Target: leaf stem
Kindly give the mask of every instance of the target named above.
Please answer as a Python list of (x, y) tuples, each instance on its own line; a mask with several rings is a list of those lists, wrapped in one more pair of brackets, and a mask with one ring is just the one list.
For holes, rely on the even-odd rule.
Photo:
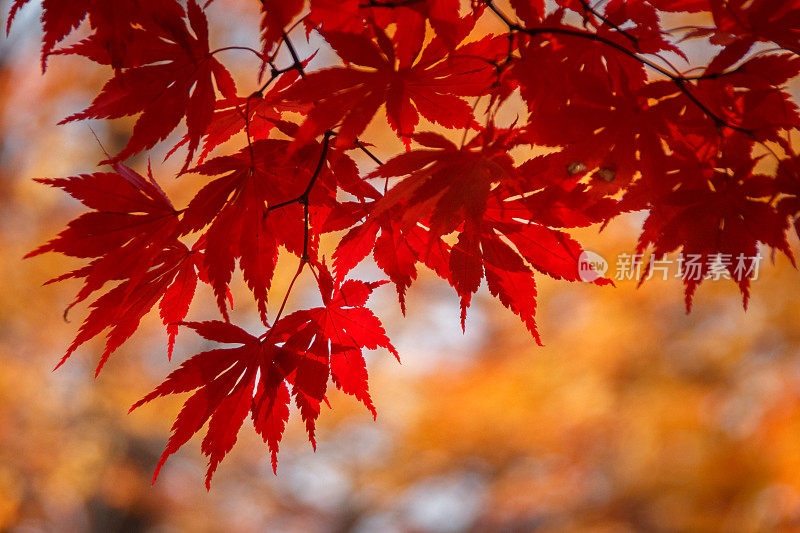
[(267, 211), (297, 202), (302, 203), (304, 210), (304, 239), (303, 250), (297, 270), (288, 288), (278, 312), (273, 322), (273, 328), (282, 315), (291, 292), (297, 280), (306, 264), (312, 265), (308, 252), (310, 227), (309, 222), (309, 199), (310, 193), (319, 175), (320, 175), (326, 159), (331, 137), (336, 136), (335, 132), (329, 130), (324, 133), (321, 153), (315, 170), (304, 192), (298, 198), (269, 207)]
[(301, 259), (296, 272), (293, 277), (287, 290), (285, 294), (280, 307), (273, 322), (271, 327), (265, 338), (268, 338), (274, 327), (277, 323), (281, 317), (285, 309), (287, 302), (292, 290), (304, 267), (307, 262), (305, 259)]
[(356, 139), (355, 141), (355, 145), (371, 159), (379, 165), (383, 165), (383, 162), (370, 151), (366, 147), (360, 140)]
[(220, 48), (210, 52), (210, 55), (215, 55), (216, 53), (231, 50), (243, 50), (251, 52), (257, 56), (260, 60), (264, 61), (264, 56), (259, 52), (252, 48), (244, 46), (229, 46)]

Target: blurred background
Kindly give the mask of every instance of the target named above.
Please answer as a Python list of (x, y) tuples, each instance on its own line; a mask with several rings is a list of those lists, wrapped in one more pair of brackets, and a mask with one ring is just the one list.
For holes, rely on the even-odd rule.
[[(319, 421), (317, 453), (310, 448), (297, 412), (293, 413), (279, 456), (278, 476), (272, 474), (266, 448), (246, 421), (235, 448), (218, 469), (210, 493), (203, 486), (204, 462), (197, 437), (170, 458), (154, 486), (149, 482), (183, 398), (160, 399), (128, 416), (127, 409), (188, 356), (208, 347), (190, 332), (181, 331), (172, 363), (166, 360), (166, 335), (156, 315), (144, 320), (139, 332), (111, 358), (98, 379), (92, 378), (101, 344), (89, 342), (56, 372), (51, 372), (85, 315), (85, 307), (61, 318), (78, 285), (40, 286), (46, 280), (78, 265), (63, 257), (47, 255), (23, 261), (22, 255), (55, 234), (82, 210), (72, 198), (32, 181), (33, 177), (61, 177), (94, 171), (103, 154), (85, 122), (55, 127), (62, 117), (85, 107), (111, 73), (67, 57), (51, 57), (46, 78), (40, 75), (37, 6), (24, 8), (9, 38), (0, 41), (0, 532), (62, 531), (411, 532), (423, 533), (565, 531), (614, 532), (640, 531), (717, 532), (800, 531), (800, 276), (783, 257), (764, 261), (746, 313), (733, 282), (706, 282), (697, 293), (693, 314), (685, 315), (680, 280), (652, 280), (637, 290), (634, 281), (620, 281), (614, 289), (539, 279), (539, 328), (546, 346), (537, 348), (518, 319), (482, 290), (470, 311), (466, 334), (460, 333), (458, 301), (451, 288), (425, 272), (409, 292), (407, 317), (401, 317), (392, 287), (379, 289), (372, 303), (403, 358), (400, 365), (386, 352), (370, 352), (368, 362), (377, 421), (357, 401), (334, 391)], [(257, 2), (217, 0), (209, 9), (215, 47), (257, 43)], [(577, 235), (587, 248), (610, 258), (633, 250), (642, 214), (617, 219), (599, 235), (595, 227)], [(161, 163), (175, 136), (151, 154), (157, 179), (180, 205), (204, 182), (198, 176), (174, 177), (183, 156)], [(246, 53), (229, 52), (222, 60), (235, 71), (242, 95), (253, 89), (256, 66)], [(124, 146), (132, 121), (90, 124), (111, 153)], [(257, 330), (256, 314), (247, 292), (236, 282), (234, 321)], [(381, 124), (365, 136), (384, 159), (403, 148)], [(205, 290), (189, 312), (193, 320), (215, 319), (213, 303)], [(287, 260), (276, 290), (282, 292), (297, 263)], [(374, 280), (380, 272), (366, 264), (355, 276)], [(300, 286), (292, 301), (300, 305), (311, 293)], [(147, 163), (142, 157), (128, 162), (141, 172)], [(332, 61), (322, 50), (315, 62)], [(238, 149), (239, 139), (221, 151)]]

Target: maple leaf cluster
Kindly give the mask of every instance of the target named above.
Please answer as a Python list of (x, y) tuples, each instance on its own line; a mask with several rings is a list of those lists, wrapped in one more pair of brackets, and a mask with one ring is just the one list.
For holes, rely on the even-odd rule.
[[(206, 10), (218, 9), (213, 2), (162, 0), (43, 0), (42, 68), (50, 55), (77, 55), (109, 68), (110, 78), (88, 107), (62, 121), (137, 117), (126, 147), (105, 161), (110, 171), (39, 181), (66, 191), (89, 209), (29, 256), (52, 251), (87, 260), (86, 265), (51, 281), (77, 278), (84, 283), (72, 305), (92, 298), (87, 316), (61, 363), (84, 343), (105, 332), (106, 344), (97, 369), (135, 332), (141, 319), (157, 305), (168, 334), (168, 355), (182, 326), (208, 340), (236, 347), (212, 349), (192, 356), (133, 408), (163, 395), (189, 393), (158, 466), (208, 423), (201, 450), (209, 457), (207, 485), (248, 415), (271, 452), (273, 467), (292, 401), (297, 406), (311, 439), (329, 383), (360, 400), (374, 414), (363, 350), (383, 348), (397, 355), (379, 319), (366, 306), (370, 293), (387, 280), (395, 286), (404, 313), (406, 293), (422, 264), (451, 285), (460, 298), (462, 327), (472, 297), (484, 281), (490, 293), (520, 318), (537, 343), (535, 274), (577, 282), (582, 247), (570, 234), (571, 229), (604, 224), (624, 212), (647, 210), (637, 249), (659, 255), (675, 252), (755, 257), (761, 244), (794, 259), (786, 238), (792, 226), (800, 233), (800, 160), (791, 141), (800, 126), (800, 115), (785, 86), (800, 73), (800, 0), (611, 0), (596, 8), (581, 0), (512, 0), (501, 7), (491, 1), (425, 0), (262, 0), (259, 46), (211, 48)], [(123, 163), (164, 141), (183, 121), (184, 137), (170, 152), (186, 152), (181, 174), (195, 173), (208, 179), (184, 208), (176, 209), (148, 169), (145, 177)], [(304, 271), (316, 280), (323, 306), (284, 314), (289, 292), (275, 300), (272, 285), (278, 259), (299, 263), (289, 291)], [(230, 284), (237, 265), (255, 300), (264, 331), (256, 337), (230, 322)], [(382, 163), (362, 136), (383, 108), (387, 125), (407, 147), (404, 152)], [(255, 86), (238, 88), (217, 54), (226, 49), (256, 55), (260, 63)], [(313, 69), (296, 44), (313, 33), (319, 35), (341, 61), (335, 66)], [(185, 321), (200, 281), (215, 297), (221, 317), (213, 321)], [(347, 278), (351, 270), (371, 256), (388, 279), (371, 283)], [(682, 45), (704, 39), (716, 52), (705, 65), (691, 65)], [(664, 20), (681, 11), (710, 24), (666, 30)], [(527, 108), (515, 122), (500, 124), (499, 109), (519, 98)], [(752, 273), (728, 268), (747, 303)], [(326, 263), (319, 239), (332, 233), (339, 242)], [(699, 279), (685, 279), (687, 305), (710, 266), (704, 263)], [(361, 151), (378, 165), (362, 174), (353, 159)], [(62, 42), (81, 26), (88, 34), (70, 45)], [(230, 139), (239, 139), (240, 149), (216, 155)], [(531, 152), (545, 153), (523, 161), (509, 154)], [(27, 0), (13, 2), (10, 21)], [(278, 312), (270, 313), (268, 302), (281, 302)], [(292, 62), (278, 64), (281, 50)], [(611, 281), (596, 275), (598, 286)]]

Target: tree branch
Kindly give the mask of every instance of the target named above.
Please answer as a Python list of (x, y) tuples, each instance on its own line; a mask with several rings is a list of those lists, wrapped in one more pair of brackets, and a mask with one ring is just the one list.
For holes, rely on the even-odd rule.
[(584, 0), (579, 0), (585, 11), (591, 14), (627, 38), (632, 44), (637, 51), (639, 51), (639, 43), (638, 38), (632, 35), (599, 13)]
[(621, 45), (611, 40), (594, 33), (568, 28), (539, 27), (532, 29), (526, 28), (512, 21), (495, 6), (492, 0), (483, 0), (490, 9), (512, 32), (517, 31), (532, 36), (547, 34), (567, 35), (585, 39), (604, 44), (617, 50), (668, 78), (682, 92), (705, 114), (714, 121), (717, 125), (752, 136), (752, 131), (730, 123), (716, 114), (700, 101), (686, 86), (687, 79), (680, 75), (676, 75)]
[(282, 33), (282, 39), (286, 44), (289, 51), (294, 62), (292, 66), (293, 69), (297, 69), (301, 77), (305, 79), (305, 74), (302, 63), (287, 33), (284, 30)]

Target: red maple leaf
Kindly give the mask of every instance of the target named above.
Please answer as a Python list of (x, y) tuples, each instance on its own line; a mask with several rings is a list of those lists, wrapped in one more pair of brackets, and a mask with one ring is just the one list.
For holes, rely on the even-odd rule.
[[(457, 239), (447, 255), (440, 252), (434, 258), (447, 258), (447, 270), (441, 268), (441, 260), (432, 264), (433, 269), (448, 279), (461, 297), (463, 328), (466, 311), (485, 274), (490, 291), (507, 307), (520, 316), (533, 336), (539, 341), (534, 319), (536, 294), (532, 268), (559, 279), (578, 281), (578, 262), (583, 249), (566, 234), (537, 223), (534, 214), (525, 212), (525, 203), (519, 201), (506, 207), (505, 199), (517, 199), (524, 182), (506, 151), (519, 141), (516, 131), (495, 131), (491, 128), (463, 147), (458, 147), (443, 137), (432, 134), (416, 135), (414, 140), (432, 149), (411, 151), (400, 155), (378, 168), (374, 175), (384, 177), (407, 176), (373, 206), (364, 226), (368, 228), (393, 208), (403, 213), (395, 217), (401, 236), (418, 229), (420, 222), (427, 231), (427, 243), (418, 248), (428, 251), (444, 249), (438, 242), (441, 238), (455, 232)], [(361, 254), (347, 248), (368, 230), (360, 229), (360, 233), (344, 240), (337, 251), (337, 269), (347, 270)], [(402, 302), (405, 283), (397, 283)], [(609, 280), (598, 279), (595, 283), (602, 284)], [(425, 251), (417, 257), (427, 257)], [(366, 235), (374, 235), (375, 228)]]
[[(280, 129), (284, 124), (281, 119), (283, 112), (305, 113), (309, 106), (284, 100), (284, 90), (293, 84), (300, 75), (295, 69), (280, 76), (274, 86), (266, 94), (260, 91), (246, 97), (224, 98), (216, 102), (214, 114), (205, 132), (202, 150), (198, 158), (198, 164), (203, 163), (211, 151), (232, 138), (236, 134), (246, 130), (250, 140), (260, 140), (267, 139), (274, 127)], [(168, 157), (180, 147), (192, 141), (188, 134), (169, 152)]]
[[(450, 246), (440, 238), (432, 238), (429, 229), (420, 223), (407, 228), (396, 222), (401, 208), (397, 207), (353, 227), (341, 240), (334, 254), (334, 267), (337, 279), (343, 279), (350, 270), (372, 253), (376, 263), (396, 286), (401, 310), (405, 314), (405, 297), (406, 291), (417, 277), (417, 264), (422, 263), (446, 280), (449, 278), (448, 269)], [(361, 207), (364, 217), (374, 208), (374, 202)]]
[[(30, 257), (51, 251), (78, 258), (94, 258), (87, 266), (53, 279), (49, 283), (71, 278), (84, 278), (84, 285), (70, 308), (101, 289), (108, 283), (122, 281), (117, 285), (91, 303), (91, 311), (61, 361), (59, 366), (83, 343), (108, 329), (108, 340), (97, 369), (98, 373), (106, 360), (137, 328), (141, 318), (163, 297), (161, 312), (165, 325), (183, 319), (191, 302), (196, 284), (195, 257), (177, 238), (179, 233), (179, 214), (150, 174), (145, 178), (120, 163), (114, 163), (114, 173), (99, 173), (59, 179), (43, 179), (39, 181), (62, 189), (94, 210), (75, 219), (54, 239), (26, 255)], [(170, 356), (176, 330), (168, 326)]]
[[(166, 16), (157, 20), (155, 27), (136, 31), (136, 47), (147, 52), (140, 65), (117, 71), (87, 109), (64, 119), (62, 123), (89, 118), (116, 118), (140, 114), (127, 145), (114, 159), (121, 160), (153, 146), (168, 135), (185, 116), (189, 140), (188, 147), (187, 166), (212, 120), (216, 98), (212, 78), (220, 92), (227, 98), (236, 98), (235, 85), (228, 71), (210, 53), (208, 41), (208, 27), (205, 15), (195, 0), (189, 0), (187, 7), (188, 22), (194, 34), (190, 33), (183, 19)], [(71, 52), (89, 55), (93, 49), (72, 48)]]
[(278, 42), (282, 40), (286, 29), (291, 23), (301, 12), (305, 4), (304, 0), (262, 0), (261, 36), (263, 52), (264, 57), (268, 56)]
[[(288, 404), (290, 400), (286, 380), (290, 379), (294, 382), (306, 356), (281, 337), (254, 337), (237, 326), (221, 321), (183, 323), (206, 339), (225, 344), (241, 344), (238, 348), (216, 349), (200, 353), (187, 360), (153, 391), (132, 406), (131, 410), (160, 396), (194, 391), (191, 397), (186, 401), (173, 426), (173, 432), (157, 466), (153, 478), (154, 482), (167, 458), (183, 445), (209, 421), (209, 427), (202, 444), (202, 451), (210, 458), (205, 485), (210, 488), (211, 479), (218, 464), (235, 444), (240, 427), (248, 413), (252, 416), (255, 429), (269, 445), (275, 468), (279, 443), (289, 414)], [(327, 376), (326, 372), (320, 395), (318, 382), (316, 389), (305, 388), (304, 393), (315, 395), (322, 401)]]
[[(281, 246), (300, 257), (306, 252), (315, 257), (319, 232), (313, 231), (307, 244), (304, 237), (304, 210), (299, 200), (313, 177), (315, 186), (308, 196), (311, 228), (320, 228), (337, 203), (337, 192), (342, 190), (361, 198), (378, 196), (374, 189), (359, 179), (355, 163), (342, 151), (325, 147), (319, 143), (310, 143), (295, 152), (289, 152), (289, 141), (270, 139), (255, 142), (234, 155), (217, 157), (197, 167), (194, 171), (206, 175), (223, 175), (203, 187), (189, 204), (182, 219), (185, 232), (198, 231), (210, 224), (205, 234), (205, 256), (208, 275), (224, 317), (228, 317), (225, 302), (229, 283), (238, 257), (245, 280), (255, 296), (262, 319), (265, 323), (267, 296)], [(326, 157), (322, 163), (317, 163), (324, 150)]]
[[(94, 33), (81, 44), (71, 48), (85, 50), (87, 57), (104, 64), (111, 64), (116, 70), (125, 66), (134, 66), (140, 53), (139, 44), (135, 42), (142, 29), (155, 31), (159, 20), (183, 17), (184, 10), (176, 0), (117, 0), (110, 2), (99, 0), (75, 0), (67, 2), (56, 0), (44, 0), (42, 7), (42, 20), (44, 33), (42, 51), (42, 69), (44, 70), (47, 58), (54, 52), (55, 46), (76, 29), (87, 16)], [(15, 0), (11, 7), (7, 23), (7, 34), (17, 13), (30, 0)]]
[(256, 337), (230, 323), (218, 321), (181, 323), (209, 340), (225, 344), (240, 344), (235, 348), (215, 349), (194, 355), (168, 376), (162, 384), (131, 407), (131, 411), (158, 397), (189, 392), (194, 392), (185, 403), (173, 426), (173, 432), (154, 474), (154, 482), (168, 457), (182, 446), (208, 422), (208, 430), (202, 444), (202, 451), (210, 458), (205, 485), (210, 488), (211, 479), (219, 463), (235, 444), (238, 432), (246, 416), (251, 415), (255, 428), (271, 449), (273, 470), (277, 468), (279, 444), (289, 415), (289, 386), (306, 425), (311, 443), (315, 446), (315, 421), (325, 395), (329, 373), (338, 388), (362, 401), (372, 413), (376, 414), (368, 392), (367, 373), (361, 349), (383, 347), (398, 355), (387, 338), (380, 322), (364, 305), (372, 290), (381, 284), (350, 280), (334, 287), (332, 278), (322, 266), (320, 272), (321, 286), (325, 286), (324, 307), (300, 311), (279, 320), (263, 335)]
[(385, 103), (388, 125), (407, 142), (414, 132), (420, 117), (449, 128), (463, 128), (472, 123), (472, 108), (460, 97), (481, 95), (493, 83), (495, 72), (490, 59), (504, 53), (504, 43), (490, 37), (458, 47), (446, 61), (442, 61), (446, 46), (441, 39), (435, 38), (420, 52), (424, 34), (419, 36), (419, 46), (413, 54), (399, 55), (405, 48), (407, 36), (398, 30), (391, 40), (378, 29), (378, 45), (365, 35), (328, 31), (323, 35), (348, 66), (325, 69), (309, 74), (288, 93), (287, 98), (315, 104), (297, 135), (300, 140), (310, 138), (337, 126), (339, 145), (349, 145), (361, 134), (380, 107)]
[(758, 41), (771, 42), (786, 50), (800, 55), (800, 4), (794, 1), (776, 0), (761, 0), (753, 1), (735, 0), (731, 1), (711, 0), (709, 2), (716, 26), (713, 30), (718, 44), (724, 44), (725, 48), (719, 54), (712, 63), (712, 70), (719, 69), (719, 71), (738, 62), (751, 48)]
[(745, 307), (748, 301), (750, 280), (758, 271), (760, 258), (758, 244), (763, 243), (770, 247), (782, 251), (794, 265), (793, 256), (786, 239), (788, 224), (786, 217), (779, 214), (774, 205), (775, 192), (774, 181), (766, 176), (753, 174), (754, 161), (742, 161), (741, 154), (729, 155), (733, 163), (738, 163), (731, 173), (701, 167), (695, 162), (684, 162), (680, 169), (681, 173), (697, 176), (695, 180), (687, 182), (656, 199), (645, 223), (636, 250), (640, 253), (652, 246), (653, 256), (661, 256), (681, 249), (685, 261), (692, 257), (700, 261), (691, 273), (684, 265), (683, 278), (687, 311), (691, 308), (694, 293), (698, 285), (716, 272), (727, 272), (729, 277), (739, 285)]
[[(376, 412), (368, 391), (367, 372), (363, 355), (363, 349), (387, 348), (399, 361), (399, 355), (389, 340), (379, 319), (365, 305), (372, 291), (386, 282), (367, 283), (359, 280), (335, 281), (324, 265), (319, 265), (318, 282), (324, 305), (320, 307), (297, 311), (277, 322), (273, 328), (279, 336), (284, 335), (296, 343), (302, 339), (301, 345), (307, 347), (317, 358), (330, 363), (331, 376), (336, 386), (346, 393), (357, 397), (376, 417)], [(312, 398), (297, 397), (297, 402), (306, 425), (310, 440), (315, 446), (314, 433), (314, 423), (319, 412), (319, 401)]]

